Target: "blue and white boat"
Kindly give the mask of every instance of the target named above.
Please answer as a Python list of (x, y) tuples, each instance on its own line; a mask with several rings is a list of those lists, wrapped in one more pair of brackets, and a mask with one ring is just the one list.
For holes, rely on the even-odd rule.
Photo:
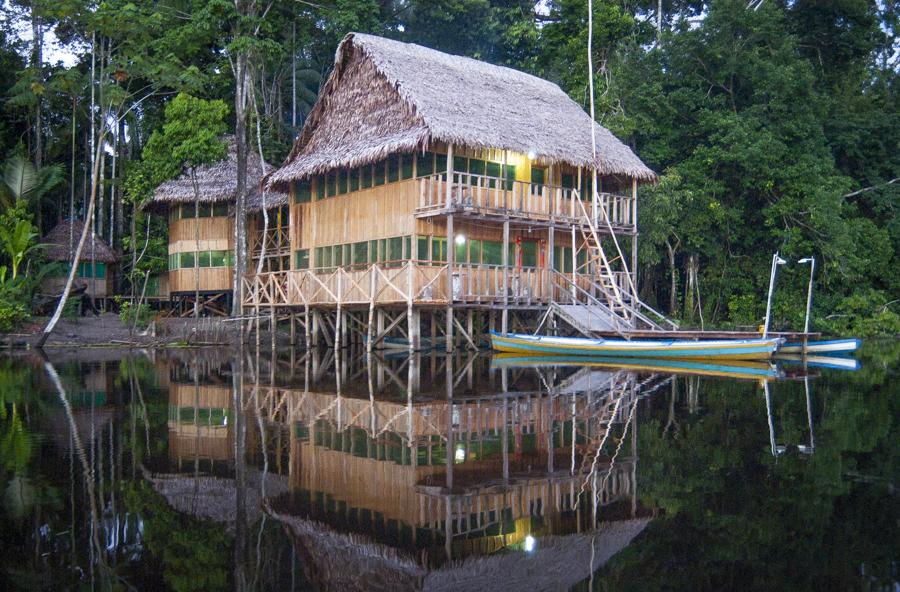
[(629, 358), (725, 359), (732, 360), (769, 360), (783, 340), (778, 338), (715, 340), (636, 340), (542, 336), (491, 332), (491, 344), (493, 349), (502, 352), (523, 354)]
[(861, 340), (857, 338), (851, 338), (847, 339), (843, 339), (816, 341), (808, 341), (805, 345), (805, 351), (803, 342), (791, 342), (785, 343), (778, 349), (778, 353), (793, 354), (843, 354), (850, 353), (857, 350), (861, 344)]

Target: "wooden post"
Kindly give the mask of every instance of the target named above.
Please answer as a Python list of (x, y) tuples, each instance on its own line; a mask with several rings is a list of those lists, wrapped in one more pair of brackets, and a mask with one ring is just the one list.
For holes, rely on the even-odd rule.
[(336, 288), (337, 294), (335, 325), (334, 346), (335, 350), (339, 350), (341, 347), (341, 334), (343, 329), (342, 325), (342, 309), (341, 305), (342, 293), (341, 286), (342, 274), (340, 268), (337, 271), (337, 284)]
[(419, 324), (413, 309), (414, 303), (413, 297), (414, 287), (414, 279), (412, 258), (407, 261), (407, 317), (408, 333), (409, 349), (411, 353), (420, 349), (419, 336)]
[(453, 178), (453, 145), (448, 143), (447, 164), (446, 198), (446, 206), (448, 209), (451, 207)]
[(467, 330), (469, 338), (472, 343), (477, 343), (474, 334), (474, 320), (473, 315), (474, 311), (470, 308), (467, 312)]
[(454, 216), (451, 214), (447, 216), (446, 228), (447, 238), (447, 275), (448, 297), (446, 328), (446, 352), (450, 354), (453, 350), (453, 302), (454, 298), (453, 289), (454, 262), (455, 254), (454, 227)]
[(503, 241), (502, 252), (503, 278), (502, 316), (501, 325), (501, 333), (506, 334), (508, 331), (508, 303), (509, 281), (509, 220), (503, 221)]
[(376, 287), (376, 275), (377, 271), (374, 265), (369, 269), (370, 277), (370, 296), (369, 311), (367, 327), (367, 337), (366, 350), (370, 354), (373, 348), (375, 313)]
[[(547, 269), (546, 276), (549, 279), (553, 274), (554, 266), (555, 244), (555, 228), (551, 225), (548, 229), (548, 243), (546, 251), (546, 265)], [(553, 283), (551, 280), (548, 285), (550, 299), (554, 301), (553, 287)]]
[[(632, 236), (632, 246), (631, 269), (632, 281), (635, 291), (637, 291), (638, 280), (637, 275), (638, 241), (637, 216), (637, 181), (635, 177), (632, 180), (632, 221), (634, 228)], [(635, 299), (638, 294), (634, 294)]]
[[(318, 311), (312, 311), (312, 345), (314, 348), (319, 346), (320, 342), (320, 321)], [(307, 304), (307, 310), (309, 314), (308, 308)]]
[(311, 322), (310, 311), (308, 303), (304, 303), (304, 337), (305, 341), (304, 346), (306, 350), (310, 349), (311, 343)]
[(289, 315), (290, 331), (290, 343), (292, 350), (296, 345), (296, 315), (292, 309)]

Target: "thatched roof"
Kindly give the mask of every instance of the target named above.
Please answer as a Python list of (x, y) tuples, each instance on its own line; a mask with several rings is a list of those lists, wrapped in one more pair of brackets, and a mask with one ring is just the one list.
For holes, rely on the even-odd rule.
[[(226, 159), (197, 168), (196, 175), (200, 191), (200, 203), (226, 202), (233, 203), (236, 197), (237, 183), (237, 151), (234, 136), (228, 135), (223, 140), (228, 143)], [(148, 209), (159, 209), (175, 203), (193, 203), (195, 198), (193, 185), (189, 174), (185, 172), (178, 178), (162, 183), (156, 190), (151, 200), (144, 206)], [(254, 149), (248, 149), (247, 166), (247, 207), (249, 211), (259, 210), (262, 206), (263, 198), (260, 181), (264, 173), (261, 159)], [(276, 191), (268, 190), (265, 195), (266, 207), (271, 208), (287, 204), (288, 198), (286, 194)], [(265, 173), (270, 172), (275, 168), (265, 163)]]
[[(83, 220), (63, 220), (41, 239), (41, 243), (47, 245), (46, 256), (50, 261), (71, 261), (84, 227)], [(89, 233), (81, 254), (81, 261), (93, 261), (105, 263), (116, 263), (120, 258), (111, 247), (94, 233)], [(68, 251), (71, 237), (72, 252)]]
[(540, 161), (590, 167), (595, 161), (600, 174), (620, 174), (651, 182), (657, 177), (640, 159), (608, 130), (596, 123), (597, 160), (593, 160), (590, 116), (554, 83), (516, 70), (371, 35), (350, 32), (337, 48), (335, 67), (284, 165), (268, 177), (270, 186), (285, 190), (290, 182), (335, 168), (369, 164), (393, 152), (409, 152), (421, 149), (436, 141), (477, 148), (507, 149), (521, 153), (533, 152)]
[(265, 512), (284, 526), (294, 539), (308, 577), (323, 590), (371, 590), (450, 591), (459, 592), (482, 590), (506, 591), (537, 590), (566, 590), (588, 577), (629, 544), (649, 524), (649, 517), (604, 523), (596, 531), (580, 534), (538, 537), (534, 552), (513, 551), (455, 561), (436, 569), (430, 569), (419, 563), (419, 558), (390, 546), (375, 542), (361, 535), (341, 533), (322, 523), (297, 516), (277, 512), (264, 500)]

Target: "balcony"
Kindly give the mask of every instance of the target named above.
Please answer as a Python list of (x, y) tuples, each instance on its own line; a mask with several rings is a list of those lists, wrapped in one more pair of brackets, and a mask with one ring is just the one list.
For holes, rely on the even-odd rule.
[[(419, 195), (415, 215), (421, 218), (453, 214), (498, 220), (541, 222), (551, 225), (583, 224), (585, 215), (593, 209), (590, 203), (579, 204), (577, 191), (573, 189), (519, 181), (504, 181), (498, 178), (464, 173), (453, 173), (448, 197), (446, 174), (438, 174), (418, 179)], [(600, 192), (595, 227), (602, 230), (611, 226), (614, 232), (631, 233), (635, 231), (636, 205), (634, 197)], [(610, 222), (607, 226), (604, 211)]]

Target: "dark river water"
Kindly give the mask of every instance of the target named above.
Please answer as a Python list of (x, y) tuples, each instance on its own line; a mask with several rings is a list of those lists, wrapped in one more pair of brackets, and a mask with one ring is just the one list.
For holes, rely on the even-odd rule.
[(479, 355), (391, 355), (335, 357), (334, 353), (203, 350), (121, 351), (98, 349), (0, 357), (0, 589), (159, 590), (786, 590), (900, 590), (900, 499), (896, 488), (900, 458), (900, 341), (868, 342), (856, 359), (725, 366), (640, 362), (629, 367)]

